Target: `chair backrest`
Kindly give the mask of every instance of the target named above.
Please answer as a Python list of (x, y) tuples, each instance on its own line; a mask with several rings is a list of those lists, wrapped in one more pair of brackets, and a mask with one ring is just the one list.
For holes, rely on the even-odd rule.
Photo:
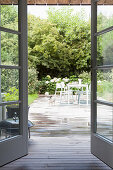
[(61, 82), (62, 89), (63, 88), (65, 87), (65, 83), (63, 82)]
[(56, 89), (59, 89), (57, 88), (62, 89), (62, 87), (61, 83), (56, 83)]
[(79, 86), (80, 85), (82, 84), (82, 79), (78, 79)]
[(65, 90), (65, 83), (63, 82), (59, 83), (56, 83), (56, 90), (59, 89), (62, 91), (64, 88)]

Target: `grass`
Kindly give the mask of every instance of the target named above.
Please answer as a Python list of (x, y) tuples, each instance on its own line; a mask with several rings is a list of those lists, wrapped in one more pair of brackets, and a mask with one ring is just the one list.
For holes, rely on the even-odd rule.
[(29, 94), (28, 97), (28, 104), (29, 106), (32, 102), (33, 103), (34, 100), (38, 98), (38, 94)]

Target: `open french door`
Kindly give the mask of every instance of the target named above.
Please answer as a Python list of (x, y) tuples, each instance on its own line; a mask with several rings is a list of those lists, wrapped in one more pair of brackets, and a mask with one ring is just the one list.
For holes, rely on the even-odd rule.
[[(5, 2), (12, 3), (9, 5), (1, 3), (5, 1), (0, 1), (0, 58), (0, 166), (12, 161), (27, 154), (28, 152), (28, 145), (27, 147), (28, 137), (27, 133), (28, 131), (28, 125), (27, 114), (28, 110), (27, 83), (27, 30), (27, 0), (13, 0)], [(14, 19), (14, 24), (13, 22)]]
[[(91, 33), (92, 43), (91, 47), (92, 53), (91, 61), (92, 63), (92, 83), (91, 110), (91, 150), (92, 154), (93, 154), (105, 163), (112, 168), (113, 168), (113, 22), (110, 22), (110, 18), (103, 15), (102, 13), (104, 6), (98, 4), (102, 4), (102, 1), (96, 0), (92, 0), (91, 5), (91, 16), (92, 20), (91, 27), (92, 35)], [(103, 3), (105, 2), (104, 0)]]

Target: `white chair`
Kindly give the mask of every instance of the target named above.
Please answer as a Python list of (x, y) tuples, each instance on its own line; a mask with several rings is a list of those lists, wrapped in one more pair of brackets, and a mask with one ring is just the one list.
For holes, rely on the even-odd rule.
[[(91, 89), (91, 85), (89, 85), (88, 90), (88, 92), (85, 90), (84, 92), (83, 87), (80, 91), (79, 89), (77, 93), (78, 95), (78, 104), (80, 104), (81, 99), (82, 101), (81, 96), (85, 96), (86, 98), (87, 92), (88, 94), (88, 99), (86, 99), (86, 104), (90, 99)], [(87, 100), (88, 100), (88, 101), (87, 102)]]
[(60, 82), (62, 83), (56, 83), (56, 84), (55, 97), (58, 92), (60, 94), (61, 91), (64, 90), (64, 86), (65, 86), (64, 82)]
[(70, 101), (71, 100), (73, 103), (74, 101), (73, 94), (73, 90), (69, 89), (71, 90), (68, 90), (68, 86), (64, 86), (64, 90), (62, 92), (61, 90), (60, 97), (60, 103), (64, 102), (68, 102), (68, 96)]
[[(69, 98), (71, 97), (71, 98), (73, 98), (73, 101), (74, 101), (74, 95), (75, 95), (75, 102), (77, 100), (77, 96), (79, 95), (77, 93), (78, 92), (78, 89), (75, 87), (78, 86), (79, 82), (78, 81), (75, 81), (68, 84), (68, 85), (74, 85), (72, 90), (72, 88), (70, 89), (70, 94), (71, 94), (71, 96), (69, 95)], [(72, 97), (71, 96), (72, 96)]]
[(59, 94), (60, 94), (60, 102), (61, 100), (61, 92), (64, 91), (65, 87), (65, 86), (64, 82), (60, 82), (62, 83), (56, 83), (55, 98), (56, 101), (56, 95)]
[(68, 91), (67, 86), (66, 87), (64, 82), (60, 82), (62, 83), (56, 83), (55, 97), (55, 102), (56, 100), (56, 95), (59, 94), (60, 96), (60, 103), (62, 103), (62, 101), (67, 101), (68, 99), (68, 95), (74, 96), (73, 95), (72, 90)]

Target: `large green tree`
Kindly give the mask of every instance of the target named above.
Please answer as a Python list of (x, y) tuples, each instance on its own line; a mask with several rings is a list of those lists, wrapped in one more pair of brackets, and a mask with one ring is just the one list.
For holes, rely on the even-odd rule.
[(90, 49), (91, 44), (90, 37), (90, 24), (83, 19), (83, 17), (78, 17), (82, 15), (77, 14), (72, 15), (73, 12), (71, 8), (66, 8), (66, 7), (59, 10), (57, 10), (53, 9), (48, 11), (48, 20), (42, 20), (38, 18), (31, 16), (29, 16), (28, 22), (29, 34), (28, 39), (29, 53), (29, 62), (32, 66), (33, 63), (39, 72), (39, 78), (48, 74), (50, 74), (53, 78), (54, 76), (61, 77), (68, 76), (75, 74), (77, 75), (85, 70), (89, 70), (91, 54)]

